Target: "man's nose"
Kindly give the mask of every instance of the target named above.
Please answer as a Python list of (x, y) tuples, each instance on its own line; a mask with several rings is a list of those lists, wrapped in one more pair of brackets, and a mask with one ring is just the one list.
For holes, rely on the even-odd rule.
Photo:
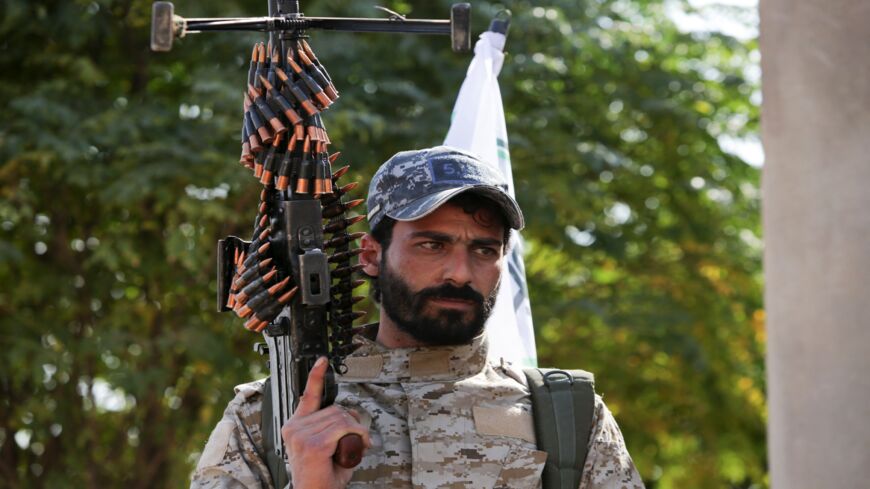
[(463, 286), (471, 282), (473, 274), (471, 266), (470, 257), (466, 250), (457, 247), (449, 256), (444, 266), (444, 272), (443, 276), (444, 280), (452, 283), (458, 286)]

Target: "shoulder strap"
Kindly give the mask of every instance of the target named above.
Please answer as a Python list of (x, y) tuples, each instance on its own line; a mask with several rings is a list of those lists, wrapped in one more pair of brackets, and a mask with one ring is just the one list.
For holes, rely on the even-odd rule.
[(264, 387), (264, 394), (261, 412), (261, 430), (265, 455), (265, 460), (275, 489), (282, 489), (288, 484), (289, 480), (286, 468), (285, 461), (276, 453), (274, 441), (275, 440), (274, 433), (275, 428), (272, 419), (272, 399), (271, 378), (267, 378)]
[(587, 454), (588, 442), (592, 428), (592, 419), (595, 403), (593, 374), (580, 370), (568, 370), (525, 368), (524, 372), (528, 381), (531, 393), (536, 436), (539, 449), (549, 453), (542, 477), (543, 489), (578, 489)]

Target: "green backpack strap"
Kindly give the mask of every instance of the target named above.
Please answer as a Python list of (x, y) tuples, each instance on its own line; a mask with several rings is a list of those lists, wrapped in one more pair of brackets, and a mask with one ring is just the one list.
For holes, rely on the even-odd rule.
[(534, 422), (538, 448), (548, 453), (547, 461), (542, 475), (543, 489), (578, 489), (587, 454), (588, 442), (592, 429), (592, 419), (595, 405), (594, 382), (594, 374), (581, 370), (569, 370), (526, 368), (524, 372), (528, 381), (533, 405)]
[(263, 439), (263, 444), (265, 452), (265, 460), (275, 489), (283, 489), (289, 483), (289, 478), (284, 459), (275, 452), (274, 435), (275, 428), (272, 419), (272, 399), (271, 378), (268, 378), (264, 385), (264, 394), (261, 412), (261, 431)]

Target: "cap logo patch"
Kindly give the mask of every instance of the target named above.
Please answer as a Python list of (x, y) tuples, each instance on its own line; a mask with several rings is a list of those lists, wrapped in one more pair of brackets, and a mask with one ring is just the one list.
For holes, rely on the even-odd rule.
[(430, 171), (433, 183), (468, 183), (462, 163), (457, 161), (443, 160), (438, 160), (434, 161), (429, 161)]

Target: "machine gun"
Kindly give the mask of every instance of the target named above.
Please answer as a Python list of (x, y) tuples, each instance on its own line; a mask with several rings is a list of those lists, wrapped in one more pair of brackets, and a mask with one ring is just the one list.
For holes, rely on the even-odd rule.
[[(268, 42), (254, 45), (244, 96), (240, 163), (250, 168), (264, 186), (250, 242), (234, 236), (219, 240), (217, 266), (217, 310), (232, 311), (245, 320), (246, 329), (264, 334), (265, 344), (259, 342), (254, 349), (269, 356), (270, 379), (267, 397), (271, 397), (271, 439), (265, 442), (275, 450), (266, 456), (287, 459), (280, 431), (292, 414), (306, 385), (309, 371), (320, 356), (328, 357), (331, 367), (326, 378), (322, 406), (332, 404), (338, 391), (334, 374), (345, 372), (344, 358), (352, 352), (353, 322), (364, 314), (354, 311), (352, 306), (362, 298), (351, 293), (364, 282), (353, 278), (359, 266), (351, 263), (357, 252), (351, 245), (362, 233), (348, 233), (348, 228), (365, 217), (349, 215), (349, 211), (364, 201), (344, 199), (358, 184), (354, 182), (342, 185), (339, 180), (349, 169), (331, 170), (338, 154), (328, 155), (329, 138), (320, 114), (339, 98), (338, 90), (306, 39), (306, 31), (317, 29), (363, 32), (450, 34), (454, 51), (470, 50), (470, 4), (454, 4), (450, 20), (414, 20), (392, 12), (389, 19), (304, 17), (296, 0), (268, 0), (268, 18), (185, 18), (175, 15), (172, 2), (153, 3), (151, 48), (155, 51), (170, 51), (174, 39), (205, 31), (267, 31)], [(341, 439), (334, 457), (337, 464), (350, 469), (362, 460), (362, 438), (353, 433)]]

